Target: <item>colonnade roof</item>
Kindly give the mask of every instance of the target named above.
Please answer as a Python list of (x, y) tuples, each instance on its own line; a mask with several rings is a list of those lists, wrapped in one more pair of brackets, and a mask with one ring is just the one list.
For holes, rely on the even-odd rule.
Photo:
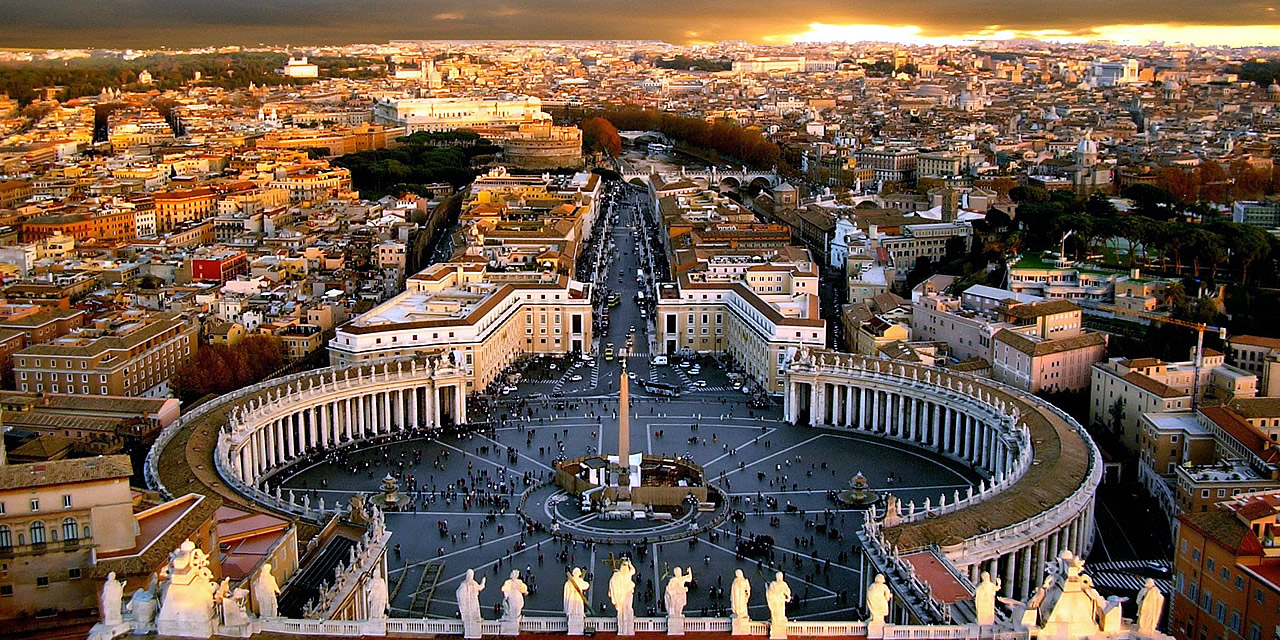
[(1028, 428), (1034, 455), (1033, 463), (1018, 481), (998, 493), (967, 508), (915, 522), (901, 524), (884, 530), (885, 538), (904, 552), (935, 545), (946, 547), (993, 531), (1025, 522), (1068, 500), (1090, 475), (1090, 460), (1094, 450), (1085, 440), (1088, 436), (1079, 432), (1062, 417), (1038, 403), (1033, 404), (999, 389), (981, 385), (992, 391), (992, 396), (1012, 403), (1019, 408), (1020, 418)]

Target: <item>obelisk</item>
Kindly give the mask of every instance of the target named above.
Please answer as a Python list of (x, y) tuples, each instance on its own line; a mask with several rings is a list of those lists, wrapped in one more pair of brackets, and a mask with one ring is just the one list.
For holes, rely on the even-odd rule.
[(631, 497), (629, 484), (630, 480), (629, 457), (629, 379), (627, 375), (627, 358), (624, 353), (622, 360), (619, 401), (618, 442), (618, 462), (619, 468), (617, 476), (617, 486), (616, 502), (629, 502)]

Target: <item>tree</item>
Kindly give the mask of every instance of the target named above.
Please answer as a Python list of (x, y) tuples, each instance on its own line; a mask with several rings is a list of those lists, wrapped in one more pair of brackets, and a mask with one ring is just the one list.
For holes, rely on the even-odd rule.
[(1008, 193), (1010, 199), (1019, 204), (1026, 203), (1039, 203), (1048, 202), (1051, 197), (1048, 191), (1040, 187), (1034, 186), (1018, 186), (1010, 189)]
[(616, 156), (621, 154), (621, 139), (614, 124), (606, 119), (598, 116), (585, 119), (580, 126), (583, 133), (584, 147), (590, 151), (601, 151)]
[(1109, 408), (1108, 412), (1110, 420), (1110, 426), (1113, 432), (1117, 434), (1122, 432), (1126, 417), (1125, 412), (1125, 403), (1123, 398), (1118, 398)]

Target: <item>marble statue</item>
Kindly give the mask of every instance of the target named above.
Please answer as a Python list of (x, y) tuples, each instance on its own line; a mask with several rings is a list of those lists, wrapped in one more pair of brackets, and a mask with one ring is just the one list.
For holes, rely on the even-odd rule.
[(668, 581), (664, 595), (664, 603), (669, 618), (682, 618), (684, 608), (687, 602), (688, 583), (693, 579), (691, 567), (686, 572), (677, 566), (673, 571), (673, 575)]
[(786, 583), (782, 572), (776, 572), (774, 581), (767, 585), (765, 595), (770, 614), (770, 638), (787, 638), (786, 604), (792, 600), (791, 588)]
[(113, 571), (108, 574), (106, 581), (101, 591), (100, 608), (101, 623), (109, 628), (123, 623), (122, 608), (123, 591), (125, 582), (116, 580), (116, 573)]
[(478, 582), (474, 579), (474, 569), (468, 569), (464, 578), (455, 592), (458, 604), (460, 615), (464, 625), (464, 638), (481, 638), (481, 611), (479, 601), (479, 593), (486, 587), (486, 577), (482, 577)]
[(568, 635), (582, 635), (584, 631), (586, 599), (585, 591), (591, 586), (582, 576), (582, 570), (578, 568), (573, 568), (566, 577), (566, 581), (563, 589), (562, 600), (563, 608), (569, 624)]
[(246, 609), (246, 604), (249, 592), (246, 588), (236, 588), (228, 593), (222, 600), (221, 604), (223, 624), (227, 626), (241, 626), (250, 624), (250, 618)]
[(528, 587), (521, 579), (519, 570), (512, 570), (509, 577), (500, 588), (503, 595), (502, 608), (502, 619), (512, 633), (506, 635), (518, 634), (520, 622), (525, 601), (525, 597), (528, 593)]
[(873, 582), (868, 588), (865, 595), (866, 599), (866, 606), (870, 614), (870, 624), (884, 624), (890, 612), (890, 605), (893, 598), (893, 593), (886, 583), (883, 574), (877, 574)]
[(996, 597), (1002, 585), (998, 578), (993, 582), (989, 572), (983, 571), (980, 581), (975, 590), (974, 600), (978, 625), (994, 625), (996, 617), (995, 608)]
[(273, 618), (278, 617), (277, 605), (278, 605), (277, 597), (280, 592), (279, 586), (272, 572), (272, 567), (270, 563), (264, 563), (253, 582), (253, 588), (254, 596), (260, 618)]
[(624, 558), (615, 570), (608, 583), (608, 596), (617, 613), (618, 635), (634, 635), (634, 620), (633, 599), (635, 584), (633, 578), (636, 571), (629, 558)]
[(389, 602), (389, 595), (387, 582), (382, 576), (375, 573), (365, 585), (365, 593), (368, 619), (386, 619)]
[(164, 582), (160, 611), (156, 622), (158, 635), (207, 638), (212, 635), (214, 628), (214, 603), (212, 597), (215, 589), (207, 555), (189, 539), (181, 544), (179, 548), (170, 554), (169, 562), (162, 570), (161, 578)]
[(747, 608), (747, 603), (751, 598), (751, 581), (742, 575), (742, 569), (734, 569), (733, 574), (733, 583), (729, 587), (729, 607), (733, 612), (733, 617), (742, 620), (748, 619)]
[(1138, 632), (1144, 635), (1154, 635), (1164, 607), (1165, 597), (1156, 586), (1153, 579), (1148, 578), (1144, 586), (1139, 592), (1136, 599), (1137, 613), (1136, 619)]
[(147, 589), (140, 588), (136, 590), (125, 607), (126, 611), (132, 614), (133, 619), (132, 624), (134, 634), (141, 635), (148, 633), (153, 622), (158, 604), (156, 598), (154, 581)]

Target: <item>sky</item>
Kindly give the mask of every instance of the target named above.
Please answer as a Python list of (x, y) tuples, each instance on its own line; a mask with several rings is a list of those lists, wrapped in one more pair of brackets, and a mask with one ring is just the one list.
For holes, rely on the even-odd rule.
[(738, 40), (767, 44), (785, 44), (797, 41), (846, 41), (871, 40), (926, 44), (978, 39), (1033, 38), (1064, 41), (1101, 40), (1142, 43), (1154, 40), (1212, 45), (1280, 45), (1280, 0), (1075, 0), (1068, 3), (1037, 0), (665, 0), (259, 0), (0, 0), (0, 47), (141, 48), (271, 44), (317, 45), (385, 42), (392, 39), (630, 39), (661, 40), (676, 44)]

